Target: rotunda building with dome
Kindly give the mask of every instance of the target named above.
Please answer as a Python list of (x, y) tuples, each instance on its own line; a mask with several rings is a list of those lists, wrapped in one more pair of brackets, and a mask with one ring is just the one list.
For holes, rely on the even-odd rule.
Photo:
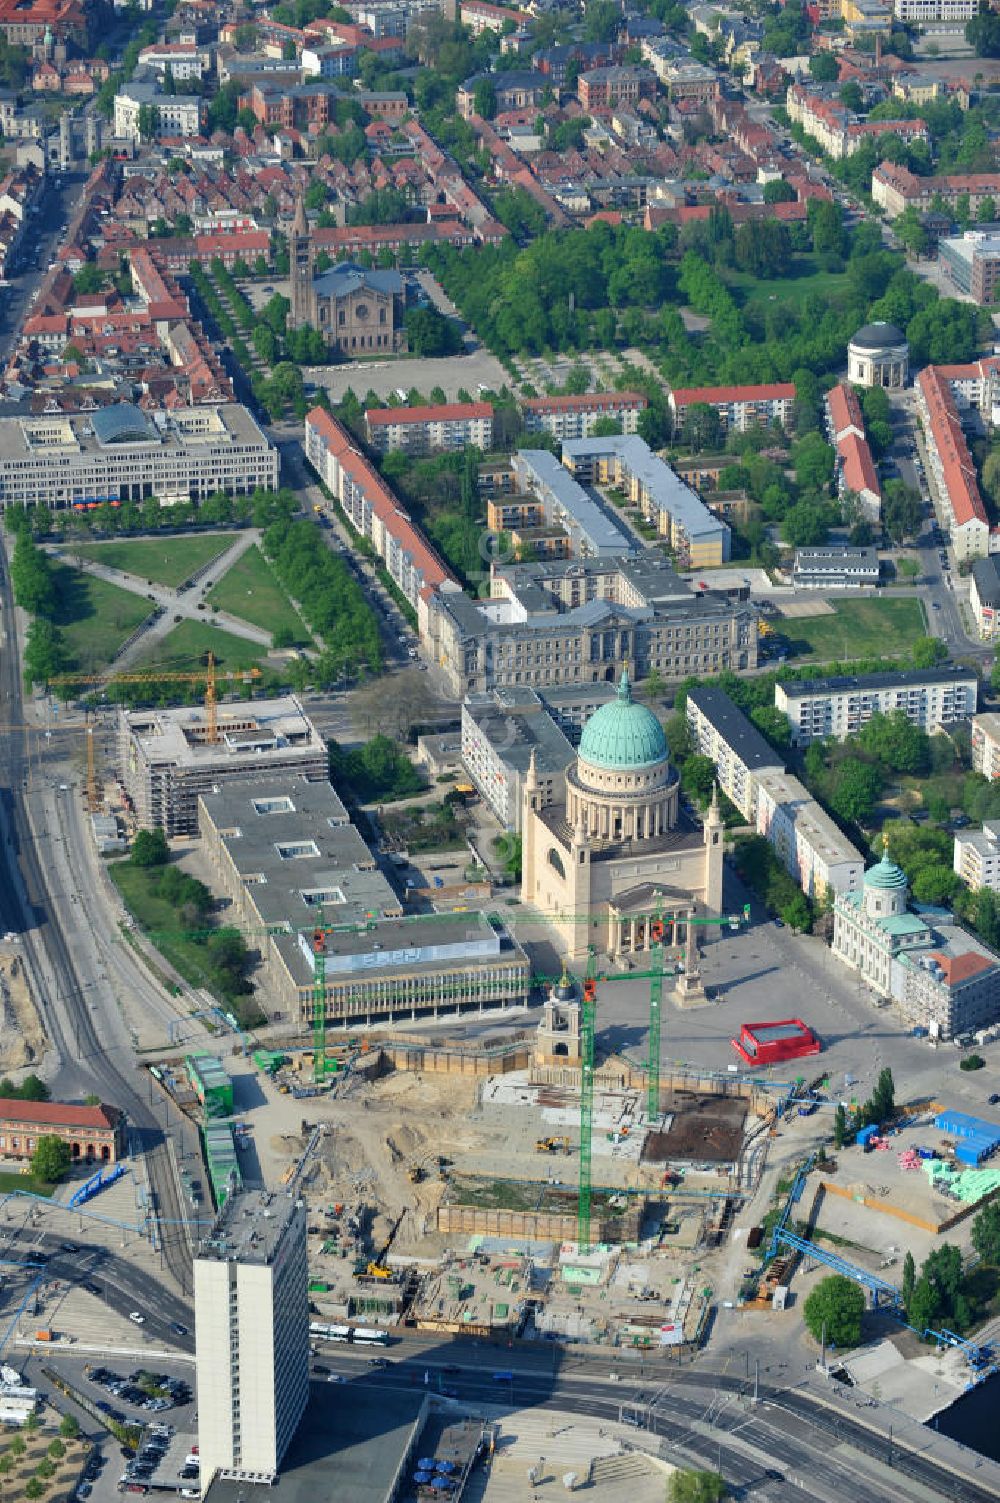
[(848, 346), (848, 379), (857, 386), (899, 389), (907, 386), (909, 353), (907, 338), (896, 326), (884, 321), (866, 324), (853, 336)]
[(634, 700), (628, 671), (624, 671), (614, 700), (600, 707), (585, 724), (575, 763), (566, 772), (564, 798), (548, 803), (531, 765), (524, 783), (522, 821), (522, 899), (551, 920), (561, 948), (571, 960), (584, 957), (590, 946), (616, 960), (650, 949), (652, 918), (663, 918), (665, 947), (688, 956), (687, 973), (696, 974), (696, 930), (687, 921), (697, 914), (717, 916), (721, 911), (723, 862), (722, 820), (714, 799), (703, 826), (688, 819), (680, 809), (678, 772), (671, 763), (663, 728), (653, 711)]

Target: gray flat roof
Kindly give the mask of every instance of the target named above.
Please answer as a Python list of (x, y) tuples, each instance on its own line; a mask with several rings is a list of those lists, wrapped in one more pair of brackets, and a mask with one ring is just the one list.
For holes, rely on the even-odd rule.
[[(308, 1406), (280, 1470), (279, 1494), (283, 1503), (384, 1503), (396, 1472), (404, 1456), (425, 1397), (422, 1390), (396, 1389), (381, 1383), (376, 1391), (364, 1375), (340, 1385), (311, 1380)], [(215, 1479), (205, 1497), (213, 1503), (274, 1503), (275, 1487), (243, 1481)]]
[(996, 555), (978, 559), (973, 562), (972, 571), (977, 593), (981, 602), (986, 605), (994, 607), (1000, 606), (1000, 569)]
[(213, 745), (206, 740), (207, 716), (203, 706), (122, 712), (123, 719), (149, 763), (172, 763), (181, 768), (238, 767), (242, 759), (248, 774), (254, 770), (265, 772), (268, 753), (279, 754), (283, 760), (296, 753), (304, 758), (327, 757), (327, 748), (295, 696), (282, 696), (277, 698), (223, 703), (217, 713), (219, 741)]
[(627, 467), (632, 476), (639, 480), (649, 493), (653, 505), (665, 511), (682, 525), (691, 539), (730, 533), (728, 526), (710, 511), (691, 488), (637, 435), (563, 441), (562, 448), (563, 459), (584, 460), (604, 454), (616, 454)]
[(551, 498), (580, 529), (595, 554), (602, 557), (612, 557), (637, 550), (638, 545), (632, 536), (614, 522), (556, 458), (552, 453), (546, 450), (520, 450), (515, 457), (515, 466), (535, 490), (542, 493), (548, 492)]
[(228, 1197), (211, 1230), (197, 1247), (196, 1258), (211, 1261), (228, 1261), (232, 1259), (245, 1263), (266, 1264), (273, 1258), (281, 1238), (293, 1218), (297, 1200), (286, 1191), (238, 1190)]
[(854, 692), (874, 691), (885, 688), (956, 683), (978, 683), (978, 676), (974, 670), (952, 665), (936, 669), (888, 671), (869, 675), (834, 677), (820, 679), (780, 681), (780, 687), (788, 699), (804, 699), (824, 695)]
[(134, 410), (129, 404), (117, 404), (105, 410), (111, 417), (103, 417), (100, 412), (35, 414), (0, 419), (0, 459), (27, 460), (31, 458), (107, 454), (110, 447), (117, 453), (126, 453), (130, 448), (157, 449), (166, 453), (251, 445), (259, 451), (273, 447), (247, 408), (235, 402), (218, 404), (141, 413), (142, 427), (130, 416)]
[(538, 772), (547, 774), (563, 772), (576, 756), (571, 744), (535, 695), (535, 705), (520, 703), (517, 697), (508, 697), (508, 691), (501, 689), (495, 691), (468, 695), (463, 708), (480, 733), (501, 756), (503, 763), (520, 772), (526, 772), (533, 751)]
[[(361, 928), (326, 929), (326, 973), (328, 984), (336, 979), (365, 978), (381, 973), (422, 975), (429, 969), (524, 959), (523, 953), (506, 932), (496, 931), (479, 908), (408, 916), (397, 919), (386, 919)], [(296, 986), (312, 985), (314, 976), (311, 954), (307, 959), (300, 934), (276, 934), (273, 940)], [(481, 895), (474, 894), (469, 903), (482, 903)], [(326, 923), (330, 924), (332, 915), (326, 914)]]
[(744, 765), (751, 769), (771, 768), (784, 770), (785, 761), (722, 689), (711, 686), (699, 686), (689, 691), (688, 699), (713, 727), (728, 746), (737, 754)]
[(231, 781), (199, 797), (204, 814), (219, 833), (239, 877), (252, 888), (252, 900), (265, 925), (302, 929), (323, 918), (341, 923), (363, 923), (370, 915), (399, 914), (401, 903), (358, 830), (350, 824), (342, 802), (329, 782), (279, 774)]

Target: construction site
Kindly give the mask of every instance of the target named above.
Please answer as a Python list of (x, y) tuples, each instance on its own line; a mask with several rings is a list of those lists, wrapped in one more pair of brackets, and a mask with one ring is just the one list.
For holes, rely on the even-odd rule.
[[(294, 1184), (307, 1200), (312, 1312), (319, 1323), (396, 1325), (480, 1335), (534, 1331), (572, 1340), (659, 1347), (696, 1341), (713, 1299), (712, 1281), (701, 1262), (721, 1246), (734, 1213), (751, 1188), (752, 1148), (775, 1120), (774, 1096), (745, 1079), (655, 1070), (615, 1054), (596, 1061), (592, 1028), (598, 981), (593, 974), (576, 981), (564, 974), (546, 1000), (540, 1024), (481, 1042), (390, 1033), (304, 1049), (300, 1042), (212, 1061), (198, 1054), (153, 1065), (156, 1083), (202, 1128), (209, 1188), (217, 1205), (234, 1183)], [(658, 1008), (660, 987), (652, 985), (651, 1007)]]

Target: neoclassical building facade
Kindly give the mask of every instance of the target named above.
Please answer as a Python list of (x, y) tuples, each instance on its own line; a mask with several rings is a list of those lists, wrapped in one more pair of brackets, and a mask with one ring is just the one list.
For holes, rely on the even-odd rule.
[(566, 772), (565, 800), (548, 804), (532, 764), (524, 783), (522, 821), (522, 898), (552, 921), (568, 959), (581, 959), (591, 946), (617, 960), (650, 949), (653, 917), (662, 918), (666, 949), (684, 953), (686, 973), (696, 976), (697, 928), (688, 922), (692, 917), (721, 914), (723, 869), (723, 824), (714, 798), (703, 827), (686, 820), (679, 808), (679, 777), (670, 760), (662, 725), (649, 709), (635, 702), (626, 670), (614, 700), (600, 707), (585, 725), (576, 761)]

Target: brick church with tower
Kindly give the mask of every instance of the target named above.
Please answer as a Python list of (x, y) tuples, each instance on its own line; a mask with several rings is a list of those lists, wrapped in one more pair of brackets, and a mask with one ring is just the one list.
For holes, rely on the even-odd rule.
[(404, 321), (405, 299), (402, 277), (394, 270), (365, 268), (350, 262), (339, 263), (318, 274), (314, 273), (314, 252), (311, 232), (300, 195), (289, 235), (291, 327), (309, 326), (320, 331), (327, 343), (345, 355), (376, 352), (405, 352), (407, 347)]

